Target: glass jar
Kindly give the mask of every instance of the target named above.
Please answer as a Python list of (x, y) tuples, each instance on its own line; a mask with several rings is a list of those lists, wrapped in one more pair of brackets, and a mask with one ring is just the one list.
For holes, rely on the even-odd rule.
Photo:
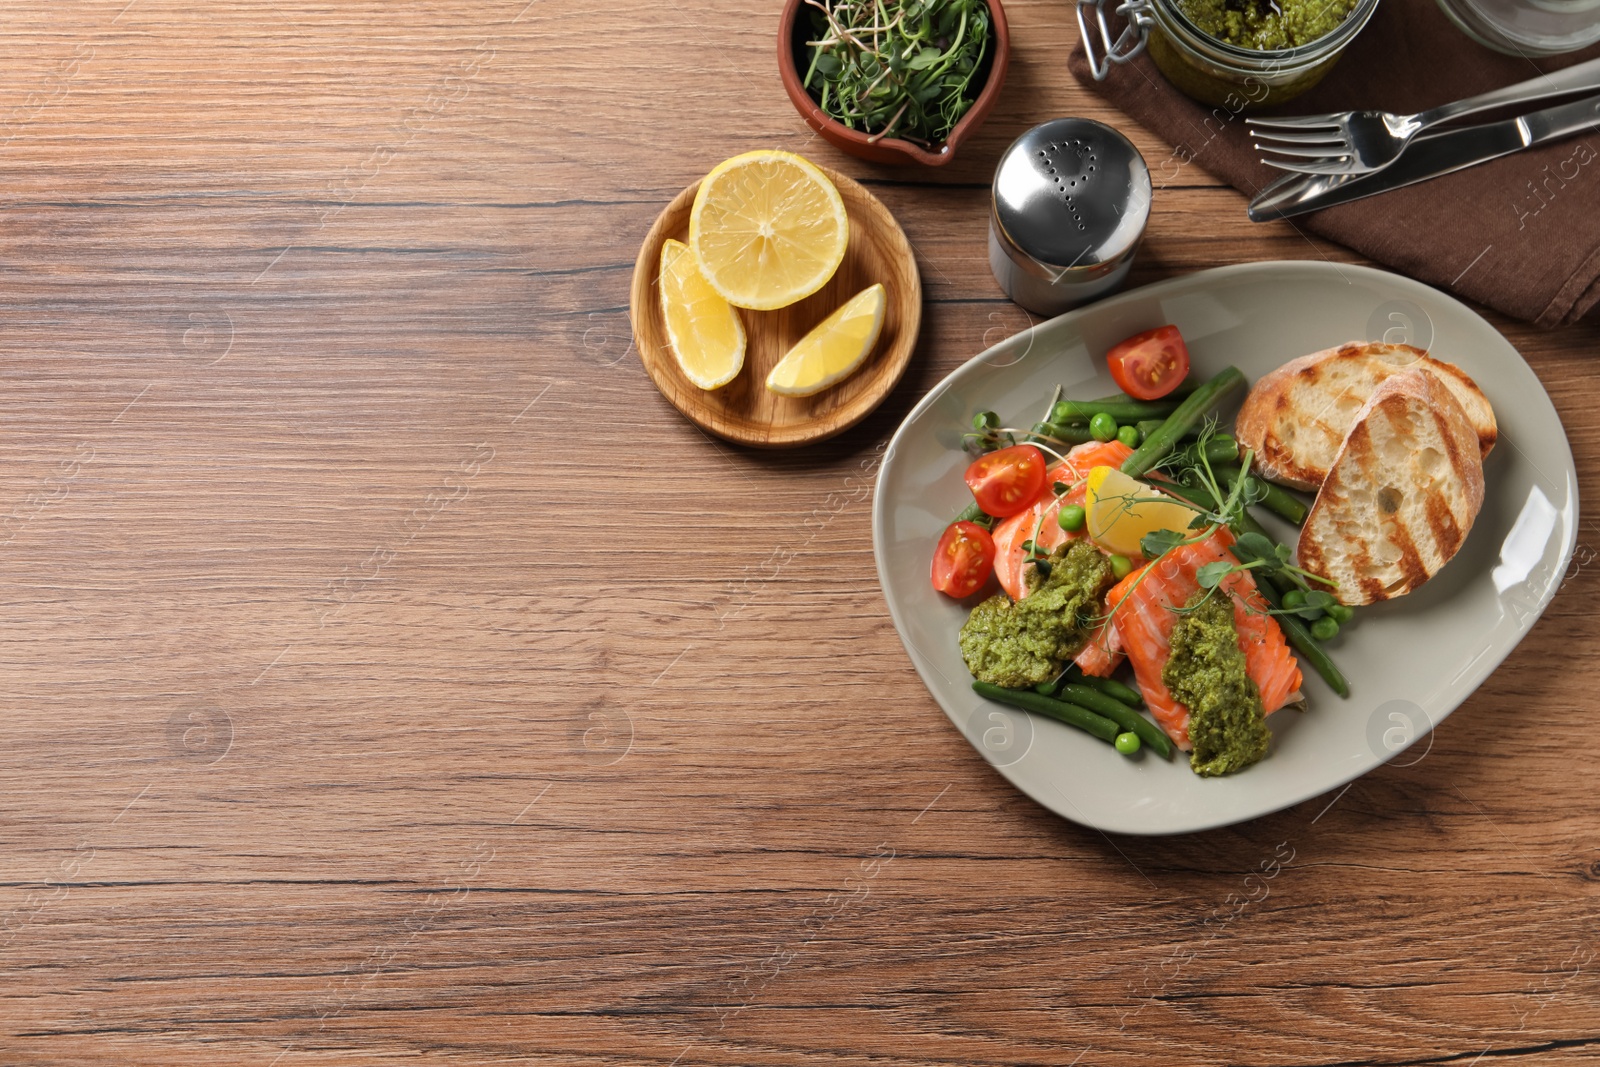
[[(1234, 114), (1284, 102), (1314, 86), (1328, 71), (1375, 11), (1378, 0), (1358, 0), (1346, 18), (1329, 32), (1302, 46), (1276, 50), (1259, 50), (1228, 44), (1201, 31), (1181, 9), (1177, 0), (1123, 0), (1113, 11), (1128, 21), (1121, 34), (1113, 39), (1105, 10), (1106, 0), (1077, 0), (1077, 11), (1081, 39), (1095, 79), (1103, 79), (1112, 64), (1127, 62), (1148, 46), (1152, 61), (1175, 87), (1200, 102), (1225, 107)], [(1085, 9), (1092, 10), (1093, 27)]]
[(1503, 53), (1525, 57), (1554, 55), (1579, 50), (1600, 40), (1600, 0), (1437, 0), (1439, 6), (1458, 28), (1483, 45)]

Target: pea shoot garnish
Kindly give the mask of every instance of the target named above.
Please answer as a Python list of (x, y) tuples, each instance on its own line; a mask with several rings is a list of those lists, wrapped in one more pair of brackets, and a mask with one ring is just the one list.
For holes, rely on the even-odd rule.
[(928, 148), (941, 143), (971, 106), (981, 86), (976, 76), (991, 43), (991, 15), (983, 0), (805, 0), (811, 11), (813, 35), (807, 43), (811, 58), (803, 83), (824, 112), (849, 128), (870, 134), (869, 141), (894, 136)]

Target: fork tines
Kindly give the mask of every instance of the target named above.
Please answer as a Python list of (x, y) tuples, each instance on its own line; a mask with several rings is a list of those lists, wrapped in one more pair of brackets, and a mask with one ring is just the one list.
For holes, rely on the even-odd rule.
[[(1256, 139), (1252, 145), (1259, 152), (1276, 154), (1277, 159), (1262, 155), (1261, 162), (1279, 169), (1301, 172), (1339, 173), (1346, 169), (1350, 151), (1344, 130), (1337, 115), (1273, 119), (1246, 118), (1247, 123)], [(1309, 161), (1326, 160), (1328, 165), (1324, 166)]]

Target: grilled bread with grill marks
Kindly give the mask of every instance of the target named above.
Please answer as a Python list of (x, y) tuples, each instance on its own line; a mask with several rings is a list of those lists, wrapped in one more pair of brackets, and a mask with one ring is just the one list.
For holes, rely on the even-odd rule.
[(1474, 428), (1481, 457), (1487, 456), (1498, 435), (1492, 406), (1472, 379), (1453, 365), (1437, 360), (1413, 346), (1383, 343), (1353, 342), (1295, 359), (1263, 377), (1254, 385), (1237, 418), (1236, 436), (1242, 444), (1255, 450), (1255, 465), (1268, 479), (1312, 491), (1321, 486), (1360, 409), (1380, 383), (1396, 374), (1415, 368), (1429, 373), (1448, 389)]
[(1357, 413), (1303, 527), (1298, 546), (1299, 566), (1339, 583), (1333, 594), (1345, 605), (1363, 605), (1411, 593), (1445, 565), (1461, 547), (1484, 501), (1484, 480), (1478, 430), (1450, 389), (1428, 370), (1418, 367), (1395, 373), (1380, 383)]

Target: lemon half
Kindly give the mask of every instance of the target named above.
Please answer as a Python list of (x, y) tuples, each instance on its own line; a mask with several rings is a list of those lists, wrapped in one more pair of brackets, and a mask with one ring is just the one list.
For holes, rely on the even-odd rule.
[(659, 288), (663, 315), (669, 346), (680, 369), (693, 384), (704, 390), (716, 389), (733, 380), (742, 368), (746, 350), (746, 335), (737, 311), (706, 282), (689, 247), (681, 242), (669, 239), (663, 243), (660, 261)]
[(821, 170), (798, 154), (766, 149), (736, 156), (718, 165), (700, 183), (690, 214), (689, 244), (709, 284), (731, 304), (759, 311), (785, 307), (817, 291), (830, 279), (842, 261), (848, 241), (849, 225), (844, 203), (836, 187)]
[(850, 299), (798, 342), (771, 371), (766, 382), (767, 389), (782, 395), (799, 397), (810, 396), (842, 380), (861, 366), (877, 342), (882, 327), (887, 293), (882, 284), (874, 284)]
[(1164, 497), (1152, 488), (1110, 466), (1097, 466), (1089, 472), (1085, 485), (1086, 529), (1091, 539), (1104, 550), (1131, 558), (1142, 558), (1141, 540), (1145, 535), (1160, 530), (1170, 530), (1189, 536), (1189, 524), (1196, 518), (1197, 511)]

